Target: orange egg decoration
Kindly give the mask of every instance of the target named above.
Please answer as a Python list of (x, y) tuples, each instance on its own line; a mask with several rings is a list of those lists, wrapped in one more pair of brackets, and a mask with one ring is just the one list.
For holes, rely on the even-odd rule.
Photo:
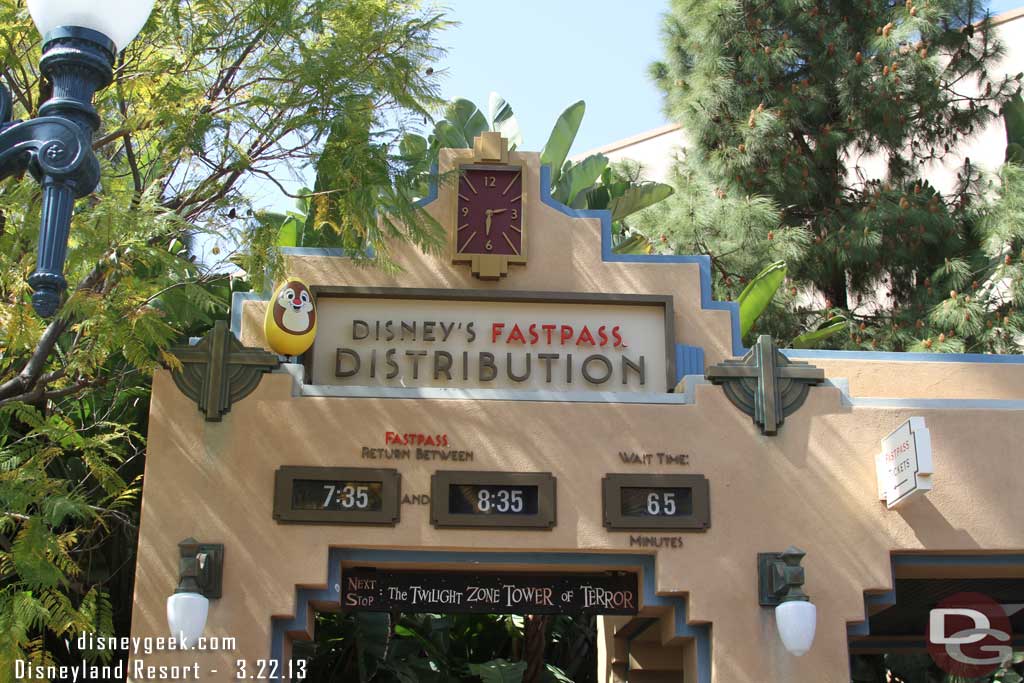
[(270, 348), (278, 354), (289, 356), (297, 356), (303, 354), (312, 346), (317, 330), (317, 313), (314, 298), (308, 286), (300, 280), (291, 277), (276, 289), (268, 306), (264, 322), (264, 334)]

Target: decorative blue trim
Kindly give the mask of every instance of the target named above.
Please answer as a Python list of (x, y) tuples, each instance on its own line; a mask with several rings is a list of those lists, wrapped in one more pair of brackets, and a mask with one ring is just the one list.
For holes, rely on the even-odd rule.
[(551, 197), (551, 169), (547, 164), (540, 167), (540, 195), (543, 203), (570, 217), (577, 218), (598, 218), (601, 222), (601, 252), (603, 262), (624, 262), (674, 264), (698, 264), (700, 272), (700, 288), (701, 308), (705, 310), (724, 310), (730, 312), (732, 337), (732, 351), (735, 356), (742, 356), (748, 351), (742, 344), (739, 321), (739, 308), (737, 302), (726, 302), (714, 301), (712, 297), (711, 258), (704, 255), (691, 256), (673, 255), (627, 255), (614, 253), (612, 248), (611, 219), (611, 212), (607, 210), (596, 210), (574, 209), (559, 202)]
[(805, 349), (783, 349), (782, 351), (788, 358), (801, 359), (869, 360), (876, 361), (944, 362), (979, 363), (1013, 364), (1024, 364), (1024, 355), (1006, 355), (970, 353), (966, 354), (860, 351)]
[(437, 199), (438, 195), (438, 165), (436, 161), (432, 165), (430, 172), (430, 182), (428, 192), (426, 196), (415, 202), (416, 206), (420, 208), (424, 208)]
[(703, 347), (686, 345), (677, 343), (675, 347), (676, 355), (676, 384), (680, 381), (687, 375), (703, 375), (705, 371), (704, 351)]
[[(897, 603), (895, 591), (896, 571), (897, 567), (932, 568), (967, 567), (1024, 567), (1024, 554), (1017, 553), (993, 555), (965, 554), (961, 555), (952, 555), (916, 554), (895, 554), (891, 556), (891, 590), (875, 593), (866, 593), (864, 597), (865, 613), (865, 621), (847, 624), (848, 638), (866, 638), (870, 636), (870, 616)], [(865, 645), (872, 647), (881, 647), (873, 643)], [(883, 609), (873, 610), (868, 608), (880, 607)]]
[(846, 396), (848, 404), (855, 407), (886, 408), (927, 410), (954, 410), (958, 411), (973, 410), (1002, 411), (1024, 411), (1024, 400), (1014, 399), (963, 399), (959, 398), (951, 399), (903, 398), (872, 398), (852, 397)]
[(244, 301), (262, 301), (268, 299), (255, 292), (249, 292), (233, 292), (231, 297), (230, 312), (230, 330), (237, 340), (241, 340), (241, 327)]
[(711, 641), (709, 624), (693, 625), (686, 621), (687, 606), (684, 598), (657, 595), (655, 585), (655, 557), (648, 555), (632, 555), (558, 552), (550, 553), (413, 551), (393, 550), (364, 550), (331, 548), (328, 554), (327, 588), (296, 588), (295, 617), (272, 618), (271, 660), (282, 661), (286, 634), (291, 631), (305, 631), (309, 622), (311, 602), (340, 604), (341, 567), (343, 562), (371, 565), (393, 563), (415, 564), (444, 563), (480, 567), (488, 565), (507, 564), (547, 566), (589, 566), (641, 567), (642, 573), (643, 605), (648, 606), (663, 606), (673, 609), (676, 636), (694, 639), (697, 650), (697, 683), (711, 683)]

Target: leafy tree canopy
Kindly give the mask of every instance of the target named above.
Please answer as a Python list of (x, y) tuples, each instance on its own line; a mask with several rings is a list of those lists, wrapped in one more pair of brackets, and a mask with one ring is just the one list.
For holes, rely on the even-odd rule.
[[(161, 0), (141, 36), (117, 57), (113, 84), (98, 94), (96, 105), (103, 123), (93, 145), (103, 166), (101, 189), (75, 206), (67, 267), (68, 297), (55, 319), (43, 322), (32, 311), (25, 279), (35, 266), (41, 191), (30, 177), (0, 182), (0, 662), (23, 658), (42, 663), (64, 656), (72, 664), (82, 655), (68, 652), (61, 641), (83, 631), (124, 633), (130, 611), (130, 576), (150, 373), (161, 363), (176, 365), (166, 350), (172, 342), (200, 332), (225, 311), (230, 289), (236, 286), (227, 257), (238, 256), (248, 271), (261, 274), (274, 263), (276, 235), (251, 218), (251, 197), (307, 165), (330, 170), (316, 189), (317, 210), (352, 246), (357, 261), (370, 249), (386, 258), (388, 238), (406, 239), (427, 248), (439, 243), (439, 233), (398, 182), (405, 164), (389, 152), (410, 121), (421, 121), (439, 102), (430, 67), (439, 54), (434, 41), (446, 22), (438, 14), (402, 0)], [(22, 0), (0, 0), (0, 32), (4, 36), (3, 75), (13, 94), (16, 117), (34, 116), (50, 93), (37, 72), (41, 43)], [(199, 247), (214, 240), (237, 245), (240, 251), (204, 263), (194, 256)], [(0, 681), (10, 680), (13, 670), (2, 667)]]
[[(1024, 319), (1019, 313), (1020, 243), (1014, 232), (1022, 217), (1006, 204), (993, 208), (999, 197), (976, 167), (967, 159), (952, 187), (940, 188), (927, 181), (933, 165), (951, 162), (958, 146), (998, 117), (1002, 107), (1020, 88), (1019, 77), (1002, 77), (994, 71), (1004, 51), (981, 4), (970, 0), (843, 1), (823, 0), (675, 0), (665, 22), (666, 58), (651, 68), (671, 116), (682, 123), (690, 142), (678, 169), (681, 192), (646, 216), (642, 228), (662, 249), (710, 254), (713, 260), (719, 297), (734, 298), (749, 279), (775, 259), (788, 263), (789, 286), (758, 326), (787, 340), (842, 313), (852, 320), (850, 335), (829, 339), (850, 348), (964, 351), (1011, 351)], [(1019, 191), (1019, 174), (1007, 169), (999, 191), (1008, 197)]]

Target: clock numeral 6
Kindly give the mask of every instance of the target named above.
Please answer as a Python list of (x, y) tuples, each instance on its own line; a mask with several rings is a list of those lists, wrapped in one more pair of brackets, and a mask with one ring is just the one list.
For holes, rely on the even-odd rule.
[(488, 252), (493, 250), (493, 245), (491, 240), (487, 240), (485, 244), (485, 248)]

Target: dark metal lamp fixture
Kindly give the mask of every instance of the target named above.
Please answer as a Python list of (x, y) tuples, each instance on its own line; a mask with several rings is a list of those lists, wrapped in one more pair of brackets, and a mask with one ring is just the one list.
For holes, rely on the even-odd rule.
[(804, 568), (799, 565), (806, 554), (801, 550), (793, 546), (780, 553), (758, 553), (759, 604), (764, 607), (775, 607), (776, 624), (784, 646), (792, 655), (801, 656), (809, 651), (814, 639), (816, 628), (816, 609), (803, 589), (805, 578)]
[(0, 179), (28, 171), (41, 185), (43, 192), (41, 225), (36, 269), (28, 279), (33, 290), (32, 305), (41, 317), (50, 317), (55, 313), (66, 285), (63, 272), (74, 201), (93, 192), (100, 181), (100, 166), (92, 150), (92, 135), (99, 128), (100, 119), (92, 104), (93, 93), (111, 83), (115, 53), (137, 35), (151, 12), (155, 0), (134, 0), (128, 3), (118, 0), (28, 0), (29, 10), (44, 40), (40, 71), (53, 85), (53, 96), (40, 106), (39, 117), (25, 121), (11, 121), (13, 102), (7, 87), (0, 86)]
[(179, 583), (167, 602), (167, 615), (171, 636), (177, 638), (186, 649), (195, 646), (205, 627), (210, 599), (219, 599), (222, 593), (224, 546), (220, 544), (201, 543), (190, 537), (179, 543)]

